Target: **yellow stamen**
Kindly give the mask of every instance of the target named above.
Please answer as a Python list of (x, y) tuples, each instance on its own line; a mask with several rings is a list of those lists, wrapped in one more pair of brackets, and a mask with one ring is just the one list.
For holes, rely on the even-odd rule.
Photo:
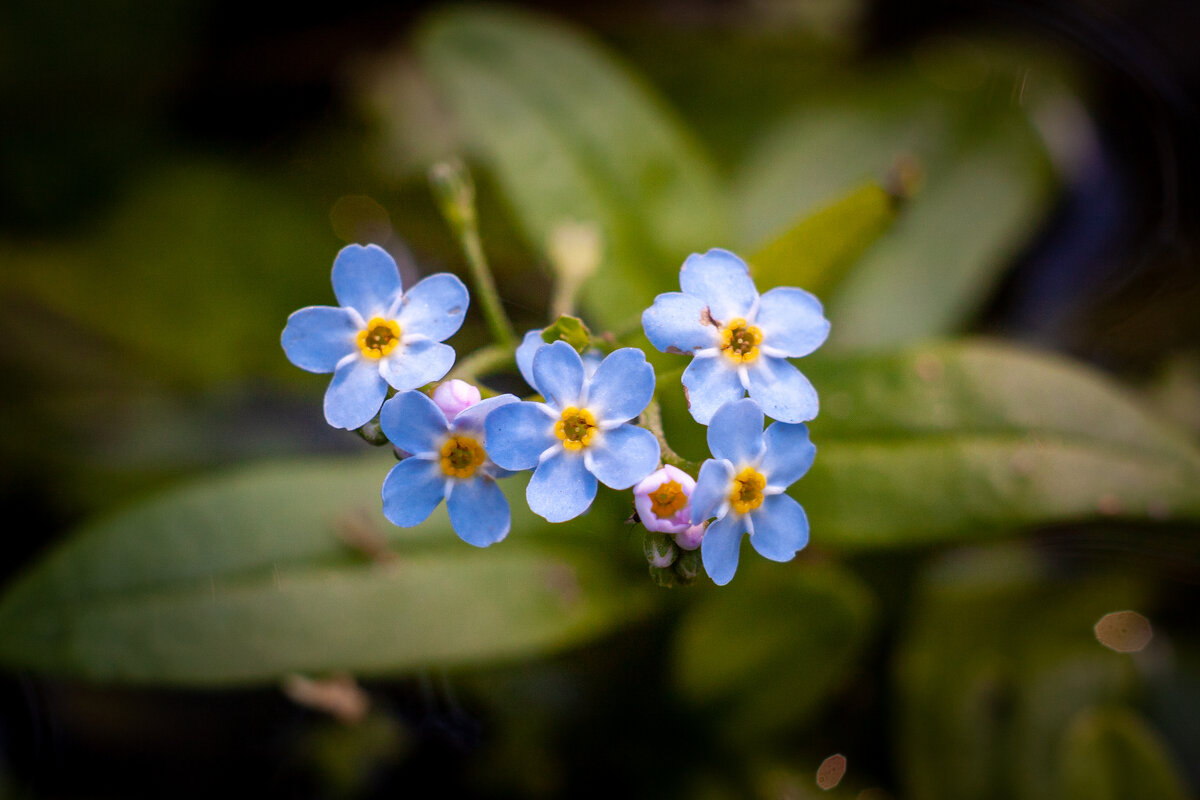
[(564, 448), (571, 451), (577, 451), (589, 445), (593, 440), (598, 429), (593, 415), (586, 409), (581, 409), (574, 407), (567, 407), (561, 413), (561, 417), (554, 427), (555, 434), (563, 443)]
[(469, 478), (485, 461), (487, 457), (484, 449), (473, 437), (462, 435), (455, 435), (446, 439), (441, 448), (441, 468), (444, 474), (450, 477), (461, 478)]
[(366, 327), (357, 333), (357, 343), (363, 355), (371, 359), (381, 359), (393, 351), (400, 341), (401, 329), (397, 321), (374, 317), (368, 323)]
[(763, 490), (766, 485), (766, 478), (751, 467), (745, 467), (733, 480), (729, 497), (730, 502), (734, 510), (741, 515), (760, 507), (763, 501)]
[(725, 355), (736, 363), (748, 363), (754, 361), (759, 355), (759, 345), (762, 340), (761, 330), (754, 326), (748, 325), (743, 318), (734, 318), (721, 330), (721, 348)]
[(648, 494), (652, 504), (651, 510), (658, 518), (663, 519), (671, 518), (688, 503), (688, 497), (683, 493), (681, 485), (676, 481), (672, 480), (663, 484)]

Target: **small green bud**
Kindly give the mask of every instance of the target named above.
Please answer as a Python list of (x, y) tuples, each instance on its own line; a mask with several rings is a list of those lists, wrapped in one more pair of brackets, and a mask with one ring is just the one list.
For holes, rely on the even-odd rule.
[(373, 419), (355, 431), (363, 440), (375, 446), (382, 446), (388, 444), (389, 441), (380, 424), (378, 414)]
[(429, 169), (428, 179), (443, 216), (458, 230), (476, 225), (475, 188), (471, 174), (463, 162), (457, 159), (451, 159), (436, 163)]
[(544, 329), (541, 335), (546, 344), (561, 340), (565, 341), (581, 353), (588, 348), (591, 342), (591, 332), (581, 319), (573, 316), (562, 315), (551, 325)]
[(679, 552), (672, 537), (664, 533), (648, 531), (644, 538), (643, 547), (646, 558), (651, 567), (668, 568), (673, 564)]
[(684, 585), (692, 583), (698, 577), (702, 570), (702, 563), (699, 550), (683, 551), (672, 566)]
[(657, 585), (664, 588), (676, 588), (679, 584), (679, 579), (676, 573), (669, 567), (662, 568), (651, 566), (649, 571), (652, 581)]

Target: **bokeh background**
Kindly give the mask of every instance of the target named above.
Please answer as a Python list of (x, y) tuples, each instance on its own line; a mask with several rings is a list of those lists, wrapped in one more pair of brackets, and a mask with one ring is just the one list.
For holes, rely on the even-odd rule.
[[(456, 796), (955, 797), (1163, 796), (1163, 785), (1191, 797), (1200, 785), (1200, 556), (1196, 520), (1132, 519), (1101, 502), (1100, 519), (1014, 525), (978, 551), (943, 541), (876, 549), (822, 550), (819, 529), (801, 567), (820, 573), (799, 589), (766, 570), (749, 576), (738, 604), (688, 616), (713, 588), (655, 589), (640, 600), (658, 608), (596, 638), (479, 666), (409, 668), (359, 681), (372, 709), (352, 723), (295, 699), (277, 680), (208, 687), (97, 680), (11, 667), (0, 682), (0, 787), (12, 797), (208, 796), (218, 791), (292, 797)], [(440, 216), (424, 175), (433, 160), (461, 153), (475, 170), (484, 243), (518, 331), (544, 323), (552, 279), (478, 120), (456, 119), (430, 27), (461, 6), (372, 2), (277, 6), (195, 0), (64, 3), (8, 0), (0, 15), (0, 365), (3, 369), (0, 493), (6, 524), (0, 566), (6, 585), (79, 527), (195, 476), (284, 457), (362, 453), (363, 441), (325, 426), (319, 407), (326, 379), (298, 371), (284, 359), (277, 337), (290, 310), (331, 301), (328, 267), (345, 242), (378, 241), (397, 256), (407, 281), (443, 269), (466, 275), (455, 238)], [(681, 1), (489, 6), (599, 48), (679, 126), (730, 204), (729, 241), (757, 244), (871, 178), (905, 199), (901, 223), (864, 254), (834, 319), (834, 352), (887, 349), (937, 335), (983, 335), (1063, 355), (1108, 374), (1190, 448), (1200, 433), (1200, 284), (1196, 141), (1200, 141), (1200, 6), (1186, 0), (974, 3), (746, 0), (738, 3)], [(679, 675), (682, 648), (722, 648), (716, 632), (745, 630), (734, 650), (804, 630), (793, 651), (779, 646), (722, 685)], [(1113, 655), (1078, 621), (1129, 608), (1145, 613), (1156, 634), (1142, 653)], [(843, 785), (826, 793), (815, 781), (817, 765), (838, 752), (849, 759)], [(625, 531), (612, 559), (639, 581), (635, 534)], [(477, 309), (454, 342), (461, 354), (486, 341)], [(822, 624), (772, 605), (795, 590), (794, 606), (836, 609)], [(1066, 719), (1053, 708), (1072, 691), (1082, 698)]]

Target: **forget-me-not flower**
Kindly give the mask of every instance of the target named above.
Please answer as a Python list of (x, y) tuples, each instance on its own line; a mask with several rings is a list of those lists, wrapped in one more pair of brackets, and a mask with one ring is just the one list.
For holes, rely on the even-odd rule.
[(691, 510), (690, 499), (694, 491), (696, 483), (692, 477), (673, 465), (665, 465), (638, 482), (633, 488), (635, 509), (642, 524), (649, 531), (673, 534), (678, 545), (685, 550), (694, 550), (700, 543), (704, 531), (703, 526), (692, 524), (690, 520)]
[(377, 245), (348, 245), (337, 254), (332, 271), (333, 290), (341, 307), (309, 306), (291, 314), (282, 335), (282, 345), (289, 359), (300, 368), (317, 373), (334, 373), (323, 403), (326, 419), (334, 428), (357, 429), (371, 420), (380, 409), (389, 385), (400, 393), (442, 378), (454, 363), (455, 351), (442, 342), (460, 329), (469, 303), (468, 290), (459, 278), (446, 272), (428, 276), (404, 293), (397, 265), (390, 255)]
[(809, 524), (802, 506), (783, 491), (808, 471), (816, 454), (806, 425), (775, 422), (763, 431), (764, 413), (752, 399), (742, 399), (724, 404), (713, 416), (706, 435), (713, 457), (702, 464), (692, 498), (691, 522), (695, 525), (711, 517), (717, 517), (708, 527), (700, 547), (705, 571), (718, 586), (728, 583), (736, 572), (742, 535), (747, 533), (755, 550), (767, 559), (780, 562), (788, 561), (809, 542)]
[(681, 292), (661, 293), (642, 317), (644, 330), (651, 343), (660, 351), (694, 355), (682, 378), (692, 415), (700, 424), (708, 424), (719, 407), (748, 393), (771, 418), (795, 424), (812, 419), (818, 414), (818, 396), (810, 381), (786, 359), (808, 355), (826, 340), (830, 327), (819, 300), (809, 292), (793, 287), (778, 287), (759, 295), (745, 262), (729, 251), (714, 248), (705, 253), (688, 256), (680, 271)]
[(597, 491), (597, 480), (614, 489), (627, 489), (654, 470), (660, 455), (658, 442), (649, 431), (628, 423), (645, 409), (654, 393), (655, 373), (639, 349), (619, 348), (604, 359), (590, 376), (585, 373), (584, 361), (570, 344), (559, 341), (538, 348), (530, 366), (534, 386), (547, 402), (521, 402), (503, 406), (488, 416), (486, 425), (490, 456), (499, 466), (513, 470), (535, 469), (526, 491), (531, 510), (552, 522), (562, 522), (580, 515), (591, 505)]
[(512, 474), (500, 468), (488, 457), (485, 422), (490, 414), (518, 400), (514, 395), (503, 395), (483, 400), (461, 410), (451, 421), (432, 399), (417, 390), (396, 395), (385, 402), (380, 412), (380, 423), (390, 442), (411, 455), (394, 466), (385, 479), (382, 489), (384, 515), (397, 526), (411, 527), (422, 523), (445, 497), (452, 527), (461, 539), (472, 545), (484, 547), (503, 539), (509, 532), (511, 521), (509, 504), (495, 480)]

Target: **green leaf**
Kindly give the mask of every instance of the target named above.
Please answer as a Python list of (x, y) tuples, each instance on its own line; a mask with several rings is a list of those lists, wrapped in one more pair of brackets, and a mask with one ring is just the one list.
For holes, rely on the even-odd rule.
[(601, 326), (617, 326), (651, 303), (656, 294), (677, 288), (677, 269), (687, 253), (722, 242), (723, 213), (714, 172), (702, 150), (659, 99), (607, 51), (573, 29), (522, 13), (475, 8), (440, 13), (417, 35), (421, 61), (458, 122), (471, 154), (483, 160), (501, 187), (530, 246), (544, 255), (551, 232), (565, 222), (594, 222), (603, 238), (604, 259), (584, 290), (586, 306)]
[(895, 218), (897, 202), (876, 183), (869, 183), (830, 204), (813, 214), (803, 217), (794, 225), (748, 259), (760, 292), (779, 285), (799, 286), (820, 295), (837, 286), (846, 272), (880, 235), (887, 231)]
[(1180, 771), (1158, 735), (1135, 714), (1125, 709), (1106, 708), (1081, 711), (1064, 734), (1061, 753), (1062, 777), (1061, 797), (1065, 800), (1182, 800), (1189, 795), (1184, 786)]
[(811, 472), (791, 489), (809, 512), (814, 545), (861, 548), (973, 539), (1032, 525), (1111, 516), (1157, 519), (1200, 518), (1200, 452), (1178, 432), (1159, 423), (1125, 392), (1098, 373), (1055, 356), (982, 341), (925, 346), (885, 355), (805, 360), (800, 365), (820, 391), (823, 411), (810, 425), (819, 452)]
[[(442, 505), (430, 520), (414, 529), (395, 529), (380, 514), (379, 486), (392, 460), (379, 458), (290, 462), (252, 468), (183, 486), (79, 531), (9, 588), (0, 602), (0, 661), (11, 667), (60, 673), (92, 680), (144, 683), (213, 684), (272, 681), (289, 672), (343, 669), (366, 674), (390, 673), (429, 666), (475, 663), (542, 652), (595, 636), (641, 610), (640, 596), (624, 591), (607, 569), (603, 556), (535, 543), (547, 526), (516, 501), (512, 503), (519, 539), (482, 553), (462, 543), (451, 531)], [(387, 541), (399, 556), (379, 563), (365, 556)], [(583, 523), (573, 534), (586, 541), (597, 530)], [(520, 481), (507, 486), (520, 494)]]
[(719, 715), (718, 729), (727, 731), (732, 740), (759, 743), (784, 729), (802, 725), (845, 682), (870, 632), (874, 616), (874, 600), (867, 588), (851, 574), (829, 565), (805, 564), (800, 568), (760, 563), (747, 546), (743, 565), (735, 581), (694, 604), (681, 623), (673, 659), (680, 690), (687, 699)]

